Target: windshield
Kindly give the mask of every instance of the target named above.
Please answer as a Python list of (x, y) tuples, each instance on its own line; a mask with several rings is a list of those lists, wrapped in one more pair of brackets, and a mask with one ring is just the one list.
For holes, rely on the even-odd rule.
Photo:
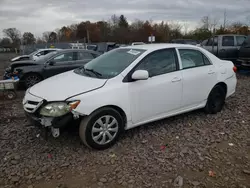
[(29, 54), (29, 56), (33, 56), (34, 55), (38, 52), (40, 51), (38, 50), (35, 51)]
[(92, 60), (84, 66), (79, 68), (74, 71), (75, 73), (91, 77), (94, 77), (104, 79), (108, 79), (116, 76), (119, 74), (127, 67), (144, 52), (147, 50), (138, 49), (126, 48), (118, 48), (104, 54)]
[(45, 55), (40, 57), (37, 61), (40, 62), (42, 62), (45, 63), (43, 62), (49, 59), (53, 56), (59, 52), (57, 51), (53, 51), (55, 52), (51, 52)]

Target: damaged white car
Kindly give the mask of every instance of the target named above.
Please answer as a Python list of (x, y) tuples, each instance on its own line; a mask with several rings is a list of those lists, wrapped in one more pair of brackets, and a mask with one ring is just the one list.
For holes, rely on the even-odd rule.
[(91, 61), (82, 67), (47, 79), (35, 85), (27, 90), (23, 102), (24, 109), (30, 120), (42, 127), (46, 127), (50, 129), (54, 137), (58, 137), (62, 129), (67, 126), (72, 126), (72, 122), (80, 122), (79, 134), (82, 141), (88, 146), (95, 149), (106, 149), (115, 143), (123, 131), (137, 126), (143, 124), (178, 114), (202, 108), (208, 113), (216, 113), (221, 111), (224, 105), (225, 99), (235, 92), (236, 84), (236, 69), (232, 62), (218, 59), (217, 57), (202, 48), (191, 45), (173, 44), (149, 44), (124, 47), (113, 50)]

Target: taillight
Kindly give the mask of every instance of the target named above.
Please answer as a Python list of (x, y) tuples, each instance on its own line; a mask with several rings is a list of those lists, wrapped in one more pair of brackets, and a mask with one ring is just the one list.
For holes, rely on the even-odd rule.
[(235, 66), (234, 65), (233, 70), (236, 74), (237, 70), (237, 67)]

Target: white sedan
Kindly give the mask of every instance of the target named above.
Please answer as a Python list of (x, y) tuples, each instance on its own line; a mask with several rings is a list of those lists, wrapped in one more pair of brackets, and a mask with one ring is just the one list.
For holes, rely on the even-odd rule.
[(82, 67), (47, 79), (35, 85), (27, 90), (23, 102), (24, 109), (27, 115), (32, 121), (40, 126), (49, 128), (54, 137), (58, 137), (65, 126), (73, 126), (72, 122), (80, 122), (79, 134), (82, 141), (88, 146), (95, 149), (106, 149), (115, 143), (120, 135), (125, 130), (130, 129), (143, 124), (197, 109), (203, 109), (208, 113), (216, 113), (221, 111), (226, 98), (230, 96), (235, 92), (236, 84), (236, 69), (233, 63), (229, 61), (221, 60), (209, 52), (201, 48), (192, 45), (172, 44), (148, 44), (124, 47), (113, 50), (91, 61)]

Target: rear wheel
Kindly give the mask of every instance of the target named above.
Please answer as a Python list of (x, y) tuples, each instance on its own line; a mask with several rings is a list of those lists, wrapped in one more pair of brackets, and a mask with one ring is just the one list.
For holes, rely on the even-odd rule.
[(40, 82), (41, 80), (42, 82), (42, 78), (39, 74), (33, 73), (29, 73), (31, 74), (27, 74), (24, 79), (25, 87), (27, 88), (31, 87), (36, 84)]
[(222, 86), (218, 85), (214, 87), (210, 93), (208, 99), (207, 98), (207, 103), (205, 107), (205, 112), (211, 114), (216, 114), (216, 113), (221, 111), (225, 103), (226, 93), (226, 92)]
[(124, 125), (124, 121), (122, 117), (119, 113), (119, 112), (112, 108), (106, 107), (99, 110), (98, 110), (82, 120), (80, 125), (79, 132), (80, 137), (84, 144), (89, 147), (94, 149), (101, 150), (106, 149), (110, 147), (115, 144), (115, 143), (119, 137), (123, 129)]

